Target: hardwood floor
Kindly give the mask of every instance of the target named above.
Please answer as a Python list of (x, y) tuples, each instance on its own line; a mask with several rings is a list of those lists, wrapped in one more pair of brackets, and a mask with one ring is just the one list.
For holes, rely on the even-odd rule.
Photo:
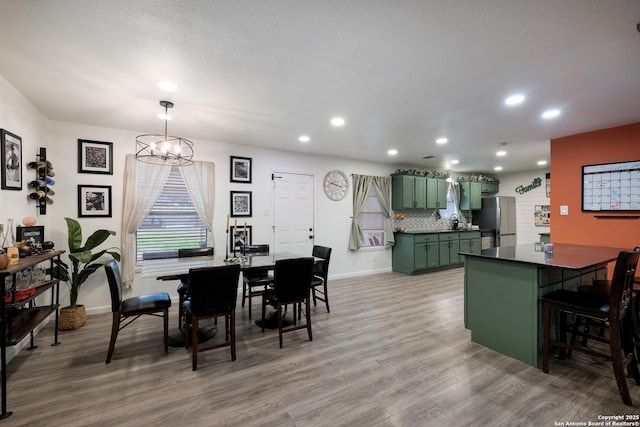
[[(171, 347), (168, 355), (163, 354), (161, 319), (141, 318), (120, 333), (111, 365), (105, 365), (110, 329), (111, 313), (90, 316), (86, 326), (77, 331), (60, 333), (61, 346), (52, 347), (53, 325), (48, 325), (36, 338), (36, 350), (24, 350), (8, 365), (8, 409), (14, 413), (0, 425), (51, 426), (156, 426), (160, 425), (253, 426), (330, 426), (343, 425), (368, 426), (553, 426), (555, 422), (599, 421), (598, 415), (639, 414), (640, 386), (628, 381), (635, 408), (622, 405), (610, 365), (579, 354), (564, 362), (552, 361), (549, 374), (470, 342), (470, 333), (463, 327), (463, 269), (416, 276), (388, 273), (329, 281), (331, 314), (321, 304), (312, 310), (313, 341), (309, 342), (305, 329), (284, 335), (284, 348), (279, 349), (277, 330), (267, 330), (264, 334), (247, 318), (247, 309), (238, 307), (237, 360), (232, 363), (229, 348), (200, 353), (198, 371), (191, 371), (190, 351)], [(177, 306), (173, 306), (169, 325), (175, 325)], [(253, 313), (260, 313), (256, 303)]]

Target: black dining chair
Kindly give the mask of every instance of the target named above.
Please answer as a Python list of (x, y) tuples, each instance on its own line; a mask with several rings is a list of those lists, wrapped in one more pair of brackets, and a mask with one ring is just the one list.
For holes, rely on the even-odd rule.
[[(110, 291), (112, 307), (112, 326), (111, 335), (108, 352), (106, 360), (106, 364), (110, 363), (114, 352), (116, 340), (119, 332), (121, 330), (143, 315), (150, 315), (164, 318), (163, 319), (164, 334), (163, 338), (165, 353), (168, 353), (168, 317), (171, 300), (168, 293), (162, 292), (143, 295), (122, 299), (122, 281), (117, 261), (113, 260), (104, 265), (108, 281)], [(128, 320), (125, 324), (121, 322)]]
[[(314, 257), (310, 257), (276, 260), (274, 272), (274, 285), (263, 292), (262, 297), (262, 333), (265, 329), (266, 319), (266, 305), (273, 305), (276, 309), (280, 349), (283, 345), (283, 334), (289, 332), (301, 329), (307, 329), (309, 340), (312, 340), (311, 314), (310, 303), (310, 289), (313, 272)], [(293, 326), (283, 327), (283, 310), (288, 304), (292, 304)], [(305, 324), (298, 324), (297, 314), (300, 310), (300, 304), (304, 304), (306, 320)]]
[[(543, 321), (543, 372), (548, 373), (552, 346), (556, 346), (563, 351), (567, 350), (585, 353), (611, 362), (621, 398), (625, 404), (631, 406), (632, 402), (626, 381), (625, 367), (640, 386), (640, 374), (633, 347), (631, 332), (631, 318), (629, 304), (632, 297), (632, 286), (640, 252), (621, 251), (617, 258), (611, 283), (611, 289), (608, 297), (563, 289), (551, 292), (541, 297)], [(581, 331), (567, 328), (567, 315), (573, 315), (577, 317), (587, 317), (609, 325), (608, 337), (590, 333), (589, 330)], [(567, 334), (570, 330), (572, 334), (589, 334), (588, 338), (593, 341), (607, 344), (609, 348), (607, 352), (599, 348), (588, 346), (586, 340), (582, 340), (583, 344), (576, 344), (573, 338), (567, 343)], [(551, 312), (559, 314), (557, 323), (558, 335), (554, 340), (551, 336)]]
[(332, 249), (329, 247), (314, 245), (312, 252), (313, 257), (319, 258), (323, 259), (315, 263), (313, 272), (314, 274), (311, 283), (311, 290), (314, 306), (317, 306), (317, 300), (325, 302), (327, 312), (330, 312), (327, 282), (328, 284), (328, 275), (329, 265)]
[[(182, 329), (183, 319), (184, 314), (183, 305), (184, 302), (188, 297), (189, 292), (188, 285), (185, 281), (181, 280), (177, 288), (177, 292), (179, 297), (178, 315), (178, 319), (179, 329)], [(178, 258), (192, 257), (203, 256), (214, 256), (214, 247), (205, 247), (203, 248), (184, 248), (178, 250)]]
[[(236, 360), (235, 310), (236, 306), (240, 268), (238, 264), (224, 266), (216, 267), (192, 268), (189, 273), (189, 284), (190, 298), (184, 302), (185, 318), (185, 347), (192, 346), (192, 367), (193, 371), (197, 370), (198, 352), (229, 346), (231, 350), (232, 361)], [(211, 344), (202, 346), (198, 343), (199, 323), (202, 319), (225, 317), (225, 342)]]
[[(266, 269), (248, 269), (243, 272), (242, 306), (243, 308), (245, 305), (245, 300), (248, 300), (248, 314), (250, 320), (252, 317), (252, 297), (261, 295), (267, 287), (273, 285), (273, 278)], [(246, 245), (244, 248), (244, 253), (249, 256), (254, 255), (268, 255), (270, 251), (270, 247), (269, 244), (260, 244), (256, 245)]]

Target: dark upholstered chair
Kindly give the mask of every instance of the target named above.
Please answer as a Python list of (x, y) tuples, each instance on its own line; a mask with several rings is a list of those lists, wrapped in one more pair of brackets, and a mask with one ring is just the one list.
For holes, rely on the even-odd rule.
[[(276, 260), (274, 275), (274, 287), (264, 291), (262, 297), (262, 331), (264, 332), (266, 321), (266, 306), (271, 305), (275, 307), (278, 324), (280, 349), (283, 345), (283, 333), (301, 329), (307, 329), (310, 341), (312, 338), (310, 299), (310, 289), (313, 272), (314, 259), (310, 257)], [(282, 308), (291, 303), (293, 307), (293, 326), (283, 328), (283, 315)], [(297, 313), (300, 309), (300, 304), (304, 304), (306, 320), (305, 324), (298, 324)]]
[[(184, 301), (188, 298), (188, 284), (182, 280), (178, 285), (177, 289), (178, 297), (179, 295), (178, 320), (179, 328), (182, 329), (183, 319), (184, 313), (183, 309), (183, 305)], [(213, 247), (206, 247), (202, 248), (186, 248), (178, 250), (178, 257), (181, 258), (187, 257), (208, 256), (213, 256), (214, 252)]]
[(317, 305), (317, 300), (325, 302), (327, 312), (330, 312), (328, 293), (327, 286), (329, 265), (332, 248), (321, 246), (313, 246), (312, 256), (323, 259), (323, 261), (316, 262), (314, 265), (314, 275), (311, 282), (311, 289), (314, 306)]
[[(115, 347), (116, 340), (119, 332), (138, 318), (143, 315), (151, 315), (163, 318), (164, 337), (163, 337), (165, 353), (168, 352), (168, 315), (171, 304), (171, 300), (169, 294), (165, 292), (156, 293), (132, 297), (122, 300), (122, 284), (121, 277), (117, 261), (113, 260), (105, 265), (105, 269), (108, 280), (110, 290), (112, 306), (112, 328), (110, 342), (106, 360), (106, 364), (110, 363)], [(121, 323), (128, 319), (127, 323)]]
[[(237, 263), (229, 266), (196, 268), (190, 270), (189, 277), (189, 284), (190, 298), (184, 302), (185, 316), (185, 347), (192, 344), (192, 367), (193, 371), (197, 370), (197, 361), (199, 352), (222, 347), (230, 346), (232, 360), (236, 361), (235, 315), (240, 267)], [(198, 324), (201, 319), (225, 317), (225, 342), (213, 344), (206, 346), (198, 346)]]
[[(629, 304), (632, 297), (632, 286), (640, 252), (621, 251), (617, 259), (611, 283), (610, 295), (606, 297), (582, 292), (576, 292), (562, 289), (541, 296), (543, 319), (543, 371), (548, 374), (551, 350), (552, 346), (580, 352), (611, 361), (618, 388), (623, 402), (627, 405), (632, 405), (625, 374), (625, 368), (629, 368), (629, 373), (640, 385), (640, 374), (633, 349)], [(609, 325), (609, 337), (590, 334), (587, 329), (583, 334), (589, 334), (589, 339), (608, 344), (609, 351), (605, 352), (585, 345), (577, 345), (572, 337), (571, 342), (567, 343), (567, 314), (593, 319)], [(551, 339), (551, 312), (559, 313), (559, 338)], [(573, 334), (579, 333), (574, 328)]]
[[(242, 307), (245, 307), (245, 300), (248, 300), (248, 310), (249, 320), (252, 316), (252, 297), (261, 295), (267, 287), (273, 285), (273, 276), (269, 275), (268, 270), (258, 270), (255, 269), (251, 270), (243, 271), (243, 286)], [(268, 244), (261, 244), (257, 245), (249, 245), (245, 246), (245, 255), (268, 255), (270, 250)]]

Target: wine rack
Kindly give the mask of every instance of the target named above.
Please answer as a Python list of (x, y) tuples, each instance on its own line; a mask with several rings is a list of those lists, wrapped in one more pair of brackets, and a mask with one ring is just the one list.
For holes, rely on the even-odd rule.
[(54, 203), (51, 197), (54, 193), (50, 186), (54, 184), (52, 178), (55, 174), (52, 165), (47, 159), (46, 148), (40, 146), (39, 152), (36, 156), (37, 160), (28, 164), (28, 167), (35, 170), (36, 174), (36, 179), (28, 184), (32, 191), (29, 195), (29, 198), (36, 201), (36, 206), (40, 214), (45, 215), (47, 210), (47, 205)]

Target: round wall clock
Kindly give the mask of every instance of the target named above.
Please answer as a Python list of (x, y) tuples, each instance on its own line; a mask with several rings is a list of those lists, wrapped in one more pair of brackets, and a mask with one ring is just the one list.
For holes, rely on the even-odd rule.
[(347, 193), (349, 188), (349, 184), (348, 179), (345, 173), (339, 170), (332, 170), (327, 173), (324, 178), (324, 182), (323, 186), (325, 194), (332, 200), (337, 201), (341, 200), (345, 197)]

